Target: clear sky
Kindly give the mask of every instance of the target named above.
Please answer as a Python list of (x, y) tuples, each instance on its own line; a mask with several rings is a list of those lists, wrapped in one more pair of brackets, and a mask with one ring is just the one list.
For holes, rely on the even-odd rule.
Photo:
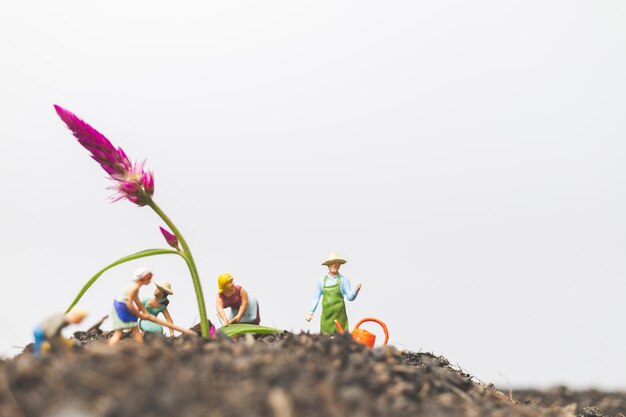
[[(0, 207), (1, 253), (0, 352), (9, 357), (30, 341), (32, 328), (49, 314), (64, 310), (86, 280), (107, 263), (141, 249), (167, 247), (157, 228), (163, 224), (149, 208), (138, 208), (125, 200), (109, 205), (106, 175), (58, 119), (52, 105), (56, 103), (78, 114), (155, 173), (155, 200), (182, 230), (198, 263), (211, 319), (215, 320), (216, 277), (227, 270), (260, 302), (263, 324), (294, 330), (318, 331), (319, 310), (311, 324), (304, 321), (317, 279), (325, 272), (320, 263), (332, 249), (349, 260), (340, 272), (364, 288), (348, 309), (352, 323), (371, 315), (387, 321), (396, 347), (442, 354), (484, 381), (519, 386), (571, 385), (626, 389), (626, 279), (626, 4), (622, 1), (493, 1), (380, 2), (360, 1), (98, 2), (70, 1), (8, 2), (0, 7)], [(135, 267), (152, 267), (156, 280), (171, 280), (174, 291), (170, 310), (176, 323), (189, 327), (198, 319), (190, 277), (180, 258), (163, 256), (123, 265), (102, 276), (80, 303), (90, 311), (86, 326), (108, 313), (113, 299), (127, 284)]]

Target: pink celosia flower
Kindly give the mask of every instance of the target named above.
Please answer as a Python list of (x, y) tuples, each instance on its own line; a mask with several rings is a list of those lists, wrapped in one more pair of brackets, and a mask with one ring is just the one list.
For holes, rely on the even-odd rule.
[(80, 144), (90, 152), (93, 159), (97, 161), (108, 174), (110, 178), (117, 183), (113, 189), (117, 191), (117, 196), (114, 196), (113, 202), (125, 198), (139, 206), (147, 205), (154, 192), (154, 178), (152, 172), (144, 170), (145, 161), (141, 163), (133, 162), (129, 159), (121, 148), (116, 149), (106, 137), (71, 112), (55, 104), (55, 109), (57, 113), (78, 140)]
[(179, 244), (178, 240), (176, 236), (165, 229), (161, 227), (159, 227), (161, 232), (163, 235), (167, 243), (172, 247), (176, 249), (178, 249), (178, 244)]

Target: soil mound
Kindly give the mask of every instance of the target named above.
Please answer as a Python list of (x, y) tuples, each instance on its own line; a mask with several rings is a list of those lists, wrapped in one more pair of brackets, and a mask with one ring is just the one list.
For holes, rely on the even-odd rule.
[(611, 416), (622, 417), (626, 416), (626, 393), (620, 392), (606, 392), (594, 390), (575, 391), (564, 386), (560, 386), (545, 390), (515, 390), (512, 394), (514, 398), (522, 398), (527, 402), (535, 404), (551, 404), (558, 407), (567, 404), (576, 403), (580, 406), (578, 413), (580, 417), (596, 417)]
[(144, 346), (125, 339), (113, 349), (106, 345), (107, 335), (80, 334), (86, 345), (67, 353), (36, 358), (27, 352), (0, 364), (0, 416), (21, 417), (123, 417), (127, 416), (244, 417), (264, 416), (283, 417), (404, 416), (453, 417), (511, 417), (524, 416), (577, 417), (576, 403), (547, 407), (532, 401), (520, 404), (494, 388), (475, 382), (471, 376), (453, 368), (445, 358), (423, 353), (401, 352), (391, 347), (369, 349), (354, 342), (349, 335), (330, 336), (304, 333), (286, 334), (255, 338), (249, 335), (235, 341), (226, 338), (206, 339), (189, 336), (170, 338), (147, 334)]

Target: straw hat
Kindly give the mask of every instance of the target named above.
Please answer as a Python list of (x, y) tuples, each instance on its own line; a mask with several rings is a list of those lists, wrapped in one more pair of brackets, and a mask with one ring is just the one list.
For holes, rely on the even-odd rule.
[(150, 274), (152, 274), (151, 270), (145, 267), (141, 267), (134, 271), (133, 277), (134, 281), (138, 281), (143, 279)]
[(169, 295), (173, 295), (173, 292), (170, 283), (165, 281), (160, 281), (155, 283), (156, 287), (160, 288), (163, 291)]
[(348, 261), (340, 257), (337, 253), (333, 251), (329, 254), (327, 258), (322, 264), (327, 266), (333, 263), (335, 263), (344, 264)]

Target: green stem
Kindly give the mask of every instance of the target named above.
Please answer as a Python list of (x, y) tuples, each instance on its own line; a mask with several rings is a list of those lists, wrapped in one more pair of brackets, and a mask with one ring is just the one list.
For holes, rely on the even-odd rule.
[(121, 264), (127, 262), (144, 257), (153, 256), (163, 254), (173, 254), (182, 255), (177, 251), (169, 249), (150, 249), (138, 252), (119, 259), (99, 271), (85, 284), (66, 311), (69, 312), (78, 302), (86, 292), (104, 272), (113, 267)]
[(151, 207), (168, 226), (170, 229), (176, 236), (182, 248), (182, 252), (180, 254), (185, 260), (190, 271), (198, 304), (202, 337), (208, 337), (208, 331), (206, 309), (202, 288), (197, 270), (193, 257), (185, 240), (180, 232), (169, 218), (156, 204), (150, 197), (148, 201), (147, 205)]

